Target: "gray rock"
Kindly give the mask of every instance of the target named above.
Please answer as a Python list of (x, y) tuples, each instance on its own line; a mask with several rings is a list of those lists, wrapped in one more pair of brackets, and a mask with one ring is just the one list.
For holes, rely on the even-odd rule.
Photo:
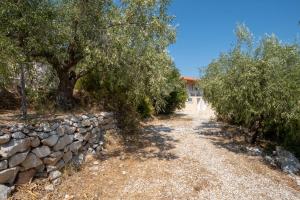
[(58, 170), (62, 169), (65, 165), (65, 163), (63, 159), (61, 159), (56, 165), (56, 169)]
[(86, 115), (81, 115), (81, 117), (84, 121), (85, 120), (90, 118)]
[(73, 152), (70, 151), (66, 152), (63, 156), (64, 163), (68, 163), (72, 158), (72, 153)]
[(85, 160), (85, 155), (83, 153), (79, 153), (81, 154), (75, 155), (73, 156), (72, 161), (73, 164), (78, 167), (83, 164), (84, 160)]
[(81, 123), (81, 124), (83, 127), (87, 127), (91, 126), (91, 121), (87, 119), (85, 121), (84, 119)]
[(1, 146), (0, 151), (0, 157), (7, 158), (19, 152), (23, 152), (29, 149), (31, 145), (31, 139), (29, 138), (24, 138), (26, 139), (16, 140), (14, 139), (10, 141), (11, 142), (5, 144)]
[(51, 135), (51, 136), (43, 140), (42, 141), (43, 144), (51, 147), (55, 145), (57, 142), (59, 138), (58, 135)]
[(276, 149), (276, 155), (277, 155), (275, 160), (276, 160), (278, 166), (285, 172), (292, 174), (294, 174), (300, 171), (300, 163), (298, 159), (290, 152), (281, 148), (282, 147), (277, 146)]
[(0, 145), (3, 144), (4, 144), (10, 141), (11, 135), (10, 134), (7, 134), (0, 136)]
[(80, 141), (75, 141), (77, 142), (73, 142), (69, 147), (69, 150), (75, 153), (77, 153), (82, 147), (82, 142)]
[(77, 117), (75, 115), (74, 117), (73, 115), (70, 119), (72, 122), (77, 123), (81, 120)]
[(76, 129), (76, 127), (68, 127), (66, 128), (67, 130), (66, 129), (67, 134), (69, 134), (70, 135), (75, 133)]
[(23, 133), (28, 134), (30, 133), (28, 132), (30, 132), (28, 128), (23, 128), (22, 131)]
[(91, 132), (87, 132), (84, 136), (84, 141), (88, 141), (91, 137), (92, 133), (91, 135)]
[(19, 170), (19, 167), (13, 167), (15, 168), (11, 168), (1, 171), (0, 172), (0, 184), (13, 184), (14, 181)]
[(11, 193), (12, 191), (12, 189), (11, 188), (4, 185), (0, 185), (0, 200), (7, 200), (7, 199)]
[(19, 132), (15, 132), (12, 134), (12, 138), (17, 139), (23, 139), (27, 136), (23, 133), (18, 131)]
[(52, 181), (56, 179), (61, 177), (62, 175), (62, 173), (60, 171), (56, 170), (54, 171), (53, 171), (49, 173), (49, 177), (50, 181)]
[(59, 123), (55, 123), (51, 126), (51, 130), (54, 131), (61, 125)]
[(4, 134), (5, 133), (0, 130), (0, 136), (3, 136)]
[(47, 157), (43, 159), (44, 164), (49, 165), (53, 165), (53, 166), (62, 158), (63, 154), (61, 151), (60, 153), (55, 156), (56, 157), (51, 157), (51, 155), (50, 153), (50, 157)]
[(53, 171), (58, 169), (57, 168), (55, 165), (47, 165), (46, 168), (46, 170), (48, 173)]
[(60, 185), (62, 181), (61, 178), (58, 178), (54, 180), (53, 179), (52, 183), (55, 187), (56, 186)]
[(39, 134), (38, 132), (38, 137), (42, 140), (47, 138), (51, 135), (48, 133), (44, 132), (40, 132)]
[(72, 143), (74, 136), (72, 135), (64, 135), (63, 137), (59, 138), (59, 139), (55, 146), (53, 147), (54, 151), (60, 151), (58, 150), (64, 149), (65, 146), (71, 143)]
[(27, 152), (21, 153), (16, 154), (9, 158), (9, 167), (11, 168), (16, 166), (22, 163), (26, 158), (29, 152), (28, 150)]
[(273, 157), (266, 155), (264, 158), (265, 161), (269, 164), (276, 167), (277, 166)]
[(43, 163), (41, 159), (37, 157), (34, 153), (29, 153), (26, 159), (25, 158), (25, 162), (24, 160), (21, 165), (23, 166), (23, 170), (27, 170), (33, 168), (39, 167), (39, 166), (43, 165)]
[(8, 161), (6, 160), (2, 160), (4, 161), (0, 161), (0, 171), (6, 169), (7, 169), (8, 165)]
[(79, 134), (83, 134), (87, 132), (87, 129), (83, 128), (78, 128), (78, 130), (77, 130)]
[(34, 148), (39, 146), (40, 145), (40, 141), (38, 137), (32, 137), (31, 140), (31, 147), (33, 147)]
[(30, 132), (28, 135), (28, 136), (33, 137), (39, 136), (38, 135), (38, 133), (34, 131), (35, 132)]
[(65, 126), (59, 126), (56, 131), (59, 136), (62, 136), (66, 133)]
[(84, 141), (84, 136), (83, 135), (79, 133), (75, 133), (74, 135), (74, 139), (80, 141)]
[(48, 132), (52, 131), (52, 130), (49, 124), (47, 123), (43, 124), (42, 123), (43, 129), (43, 131)]
[(32, 154), (33, 153), (40, 158), (43, 158), (49, 155), (51, 152), (50, 148), (47, 146), (40, 146), (42, 147), (38, 147), (32, 150)]

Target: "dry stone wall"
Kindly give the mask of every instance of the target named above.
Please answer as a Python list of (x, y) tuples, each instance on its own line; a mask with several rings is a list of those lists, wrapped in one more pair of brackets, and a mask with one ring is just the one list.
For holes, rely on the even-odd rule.
[(116, 121), (112, 113), (104, 112), (97, 114), (91, 114), (76, 116), (68, 116), (64, 119), (55, 122), (51, 122), (36, 124), (21, 124), (10, 126), (4, 126), (0, 127), (0, 183), (1, 187), (25, 183), (35, 177), (47, 177), (55, 183), (60, 174), (59, 170), (63, 168), (67, 164), (71, 162), (78, 166), (84, 162), (85, 155), (89, 153), (96, 154), (102, 150), (104, 138), (104, 133), (109, 130), (117, 130)]

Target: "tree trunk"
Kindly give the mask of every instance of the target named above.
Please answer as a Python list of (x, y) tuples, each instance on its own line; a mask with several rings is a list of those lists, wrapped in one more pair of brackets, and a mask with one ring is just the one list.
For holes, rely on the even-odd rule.
[(73, 96), (73, 92), (75, 85), (76, 81), (77, 81), (75, 72), (74, 71), (58, 70), (57, 71), (57, 72), (59, 80), (59, 85), (57, 90), (56, 103), (59, 107), (65, 110), (69, 110), (73, 108), (75, 105), (74, 97)]
[(21, 69), (20, 86), (21, 102), (21, 108), (22, 118), (25, 119), (27, 118), (27, 104), (25, 90), (25, 73), (24, 64), (21, 64)]

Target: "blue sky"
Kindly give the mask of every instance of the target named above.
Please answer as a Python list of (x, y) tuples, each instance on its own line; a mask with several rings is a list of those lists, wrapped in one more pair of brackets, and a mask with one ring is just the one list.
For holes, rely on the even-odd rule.
[(203, 66), (207, 66), (213, 59), (218, 57), (220, 53), (229, 50), (235, 41), (234, 30), (237, 23), (245, 23), (250, 29), (255, 36), (255, 40), (259, 40), (266, 33), (273, 33), (279, 37), (283, 42), (294, 42), (298, 36), (300, 39), (300, 26), (298, 23), (300, 20), (300, 0), (173, 0), (169, 9), (169, 13), (176, 16), (174, 23), (177, 27), (177, 42), (169, 48), (170, 53), (174, 60), (182, 75), (196, 77), (200, 76), (198, 68)]

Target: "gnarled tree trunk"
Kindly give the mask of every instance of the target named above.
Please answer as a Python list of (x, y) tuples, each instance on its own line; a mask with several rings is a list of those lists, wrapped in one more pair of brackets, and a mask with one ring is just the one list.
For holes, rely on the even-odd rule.
[(74, 71), (62, 70), (56, 70), (58, 75), (59, 81), (59, 85), (57, 90), (56, 103), (59, 107), (65, 110), (69, 110), (73, 108), (75, 104), (74, 98), (73, 95), (74, 88), (77, 80), (76, 75)]

